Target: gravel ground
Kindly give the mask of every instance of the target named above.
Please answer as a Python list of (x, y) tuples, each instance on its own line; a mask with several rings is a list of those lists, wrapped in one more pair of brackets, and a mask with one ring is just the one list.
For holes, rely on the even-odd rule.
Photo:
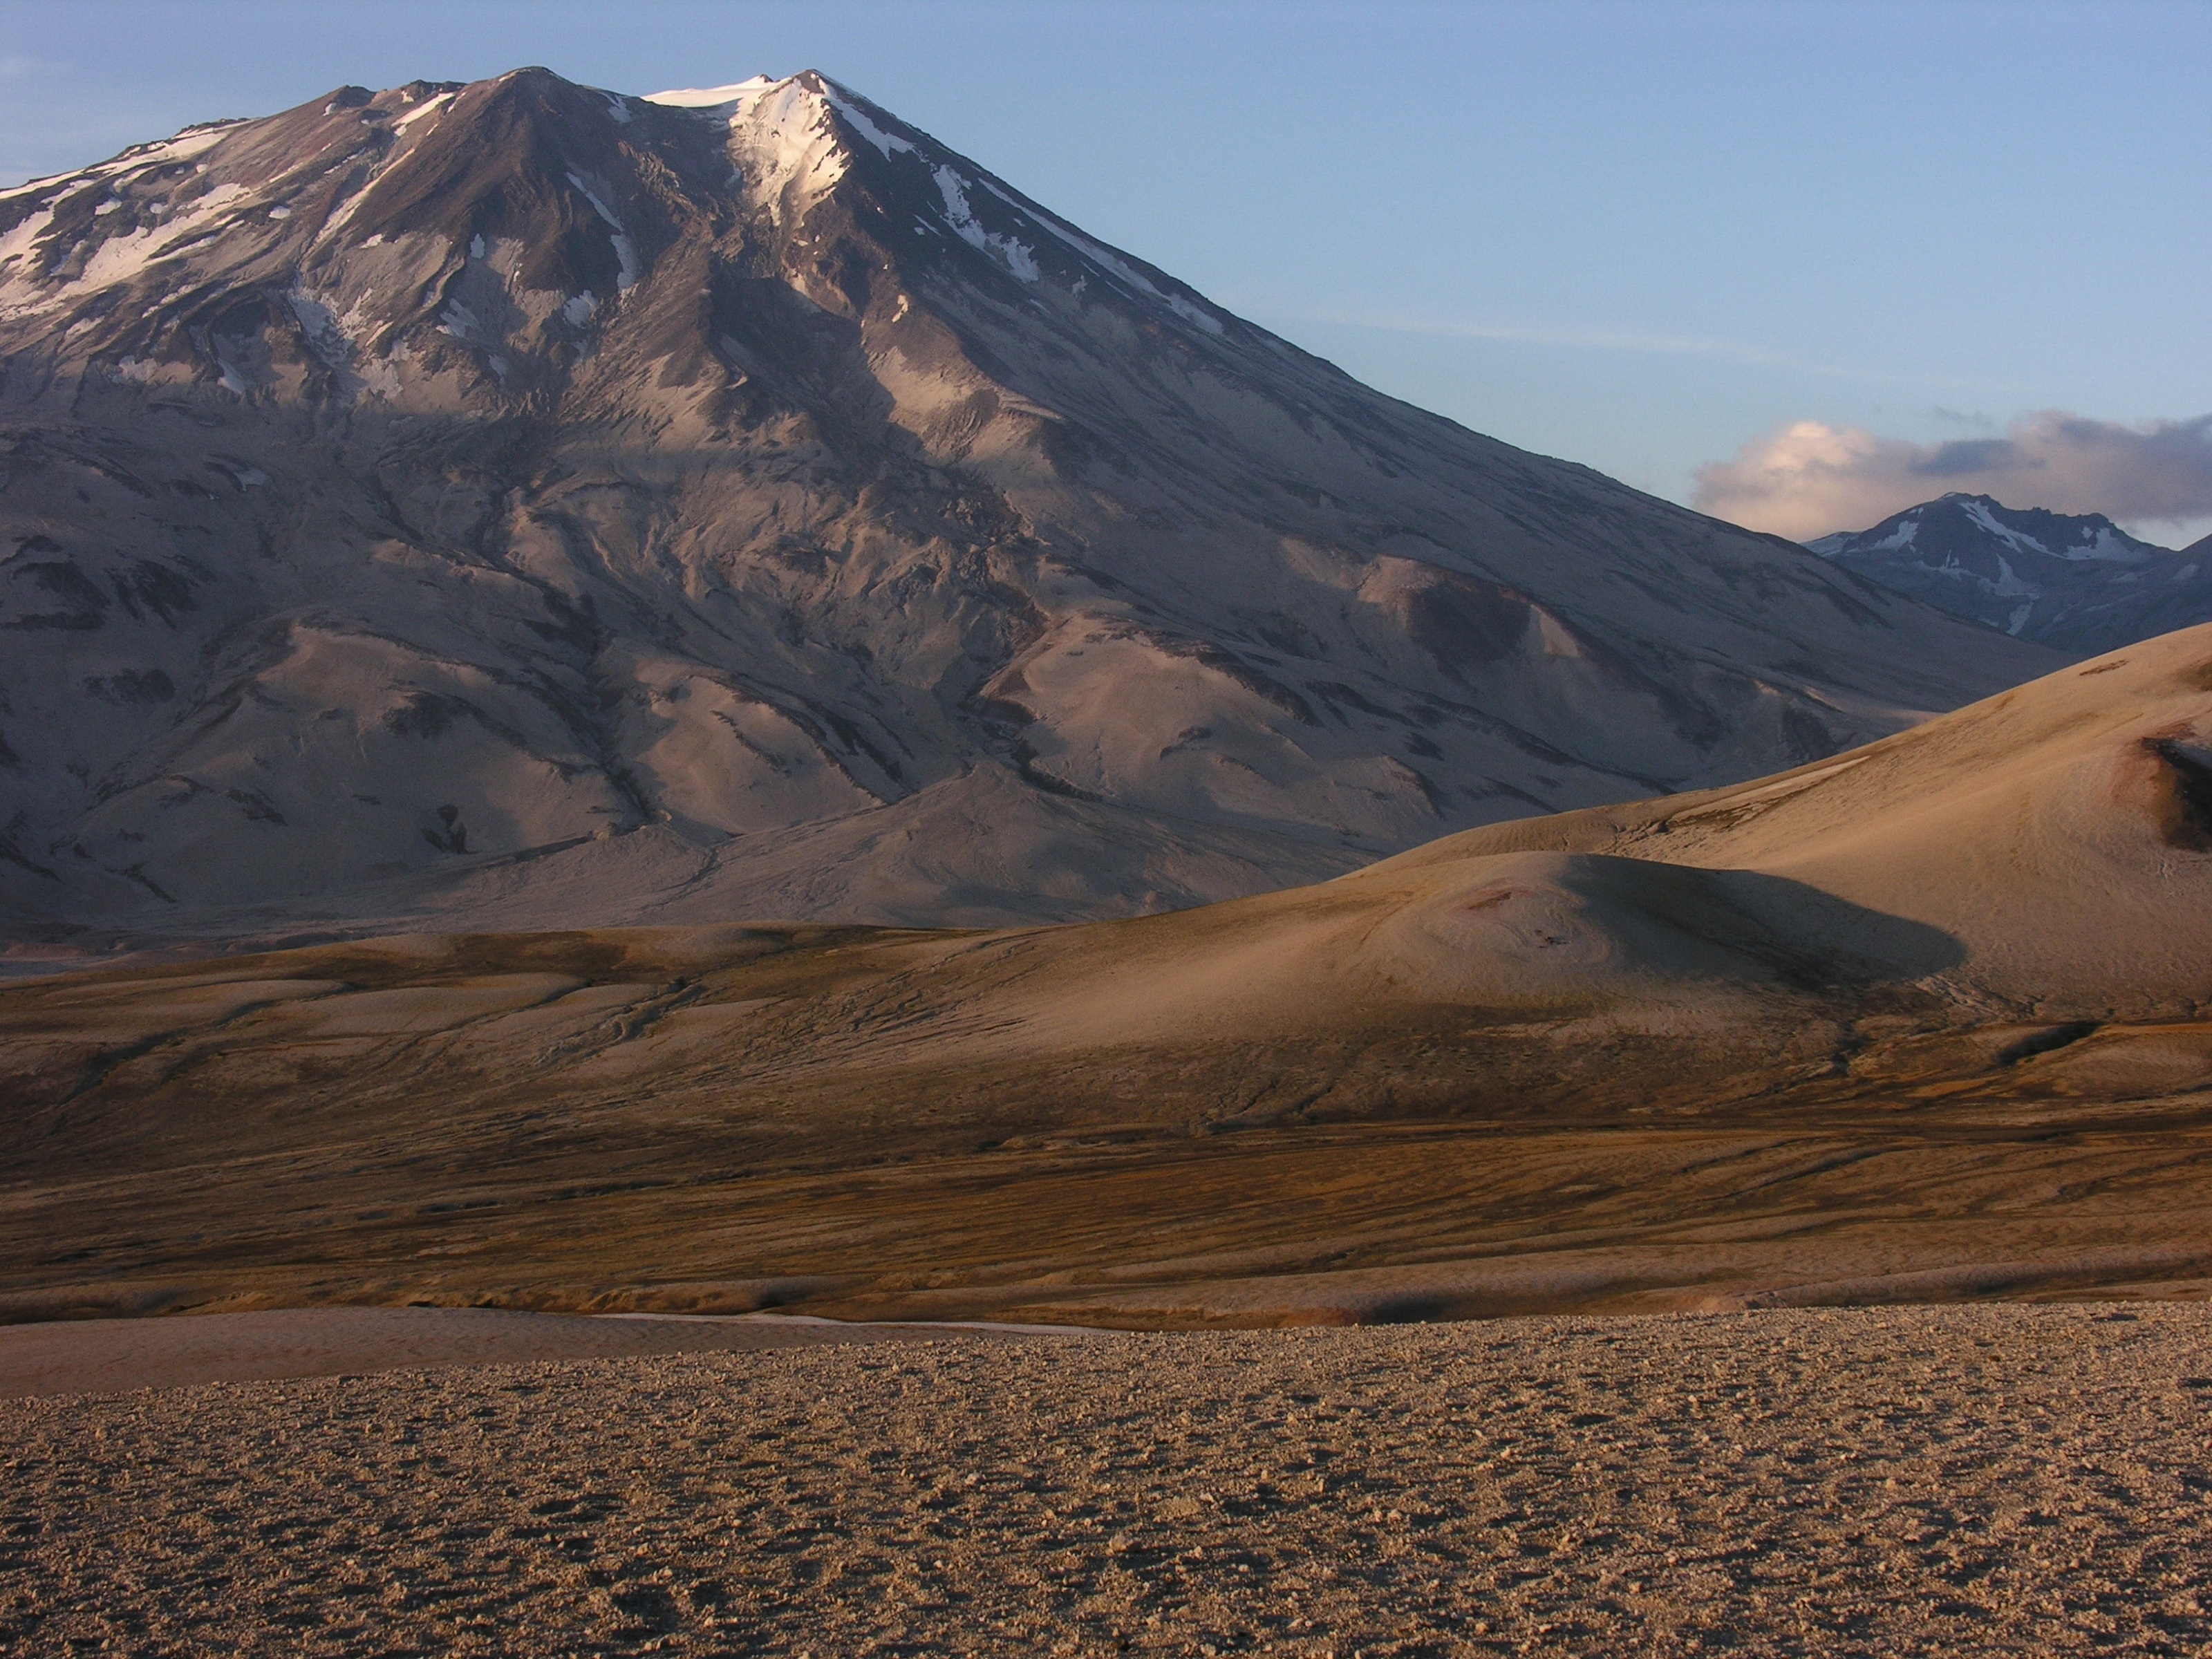
[(995, 1344), (942, 1340), (443, 1370), (0, 1403), (0, 1648), (12, 1653), (847, 1653), (933, 1651), (1675, 1654), (2191, 1653), (2212, 1645), (2212, 1309), (2110, 1304), (1553, 1319), (1372, 1329), (1109, 1336)]
[[(811, 1319), (567, 1316), (475, 1309), (345, 1307), (0, 1325), (0, 1400), (23, 1395), (92, 1395), (226, 1382), (427, 1370), (437, 1367), (616, 1358), (707, 1350), (778, 1349), (947, 1335), (945, 1328), (890, 1324), (845, 1324)], [(1002, 1333), (970, 1328), (958, 1334), (976, 1340), (1002, 1340)]]

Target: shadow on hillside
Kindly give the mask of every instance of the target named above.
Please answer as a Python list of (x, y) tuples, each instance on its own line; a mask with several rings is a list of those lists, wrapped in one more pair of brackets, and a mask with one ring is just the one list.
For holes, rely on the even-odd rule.
[[(1951, 933), (1924, 923), (1862, 906), (1792, 878), (1753, 871), (1645, 864), (1635, 872), (1633, 901), (1638, 908), (1680, 933), (1765, 966), (1795, 990), (1828, 991), (1887, 981), (1915, 981), (1960, 966), (1968, 957), (1965, 945)], [(1623, 876), (1638, 860), (1602, 860)]]

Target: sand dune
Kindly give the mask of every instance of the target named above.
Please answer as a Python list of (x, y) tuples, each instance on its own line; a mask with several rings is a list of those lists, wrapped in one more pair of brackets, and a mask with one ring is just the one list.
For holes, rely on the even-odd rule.
[(1332, 882), (1173, 915), (1076, 927), (959, 933), (792, 926), (404, 938), (21, 984), (3, 993), (6, 1305), (18, 1316), (410, 1298), (529, 1308), (737, 1310), (777, 1304), (875, 1316), (1005, 1316), (1134, 1324), (1370, 1319), (1432, 1313), (2185, 1291), (2212, 1277), (2205, 1170), (2212, 1143), (2212, 628), (2129, 647), (1841, 757), (1747, 786), (1468, 831)]

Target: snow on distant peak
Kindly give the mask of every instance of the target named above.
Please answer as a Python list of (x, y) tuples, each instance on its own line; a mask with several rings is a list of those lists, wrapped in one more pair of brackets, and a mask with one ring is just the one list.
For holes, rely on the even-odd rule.
[(757, 75), (740, 82), (714, 88), (666, 90), (644, 95), (643, 101), (677, 108), (715, 109), (745, 100), (781, 82), (766, 75)]
[(1996, 520), (1984, 498), (1956, 495), (1945, 497), (1955, 501), (1963, 512), (1985, 533), (2011, 547), (2025, 551), (2048, 554), (2051, 550), (2039, 543), (2014, 531)]
[(1919, 508), (1900, 516), (1895, 528), (1886, 536), (1872, 544), (1869, 550), (1886, 551), (1901, 550), (1913, 544), (1920, 526)]
[[(1163, 306), (1186, 323), (1212, 336), (1224, 333), (1224, 323), (1206, 307), (1153, 282), (1124, 259), (1062, 222), (1019, 200), (985, 175), (969, 179), (951, 165), (937, 161), (913, 140), (887, 130), (849, 93), (817, 76), (759, 76), (720, 87), (668, 90), (647, 94), (644, 101), (692, 112), (727, 124), (732, 158), (751, 198), (779, 216), (800, 217), (848, 172), (853, 155), (836, 124), (890, 160), (910, 155), (927, 167), (941, 198), (943, 228), (990, 256), (1024, 284), (1042, 279), (1035, 248), (1015, 236), (988, 229), (975, 216), (974, 191), (986, 191), (1027, 223), (1066, 246), (1128, 295)], [(936, 226), (918, 224), (917, 234), (929, 234)]]
[(779, 218), (787, 211), (799, 218), (845, 173), (849, 160), (836, 131), (830, 100), (796, 76), (778, 81), (761, 76), (720, 88), (676, 90), (650, 94), (646, 101), (690, 110), (727, 122), (731, 157), (750, 196)]

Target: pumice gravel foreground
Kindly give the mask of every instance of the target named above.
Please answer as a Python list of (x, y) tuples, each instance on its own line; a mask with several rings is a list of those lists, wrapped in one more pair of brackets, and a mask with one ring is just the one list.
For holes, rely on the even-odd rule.
[(1282, 1332), (1118, 1335), (997, 1344), (944, 1340), (489, 1367), (10, 1401), (0, 1406), (0, 1647), (13, 1654), (1137, 1652), (1736, 1654), (2201, 1653), (2212, 1640), (2204, 1572), (2212, 1537), (2212, 1310), (2191, 1304), (1806, 1310)]

